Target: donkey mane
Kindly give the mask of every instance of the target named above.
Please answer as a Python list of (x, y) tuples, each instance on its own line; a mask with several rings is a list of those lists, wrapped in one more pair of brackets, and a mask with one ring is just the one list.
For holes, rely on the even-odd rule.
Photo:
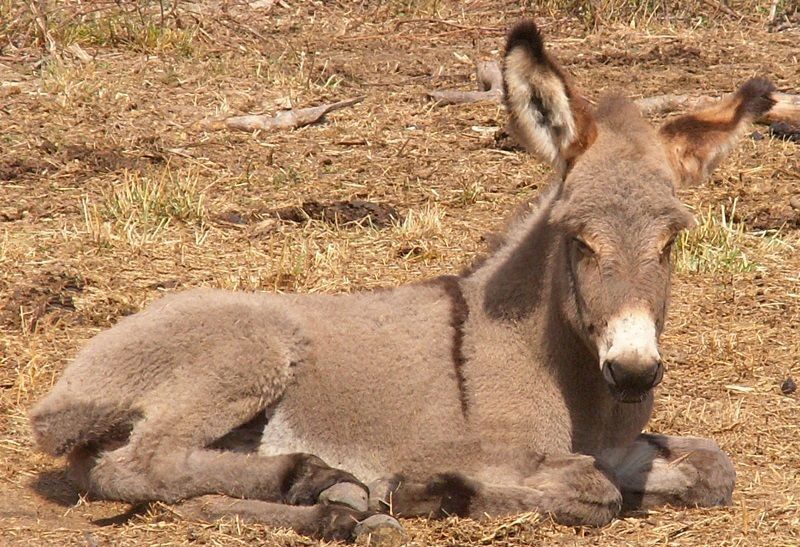
[(486, 248), (478, 254), (465, 266), (459, 271), (459, 277), (467, 277), (480, 269), (505, 248), (517, 242), (525, 232), (529, 225), (529, 219), (541, 212), (542, 207), (546, 205), (557, 190), (560, 182), (555, 176), (551, 176), (550, 180), (543, 185), (537, 192), (516, 205), (511, 212), (506, 215), (499, 229), (484, 233), (481, 238), (486, 244)]

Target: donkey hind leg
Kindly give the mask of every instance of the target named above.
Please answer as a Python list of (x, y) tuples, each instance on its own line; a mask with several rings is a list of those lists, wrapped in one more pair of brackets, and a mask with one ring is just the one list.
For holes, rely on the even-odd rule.
[(645, 508), (663, 505), (684, 506), (713, 506), (730, 504), (735, 481), (735, 471), (729, 457), (711, 440), (699, 438), (641, 434), (626, 452), (612, 462), (618, 483), (622, 491), (625, 508), (630, 509)]
[(296, 506), (267, 502), (259, 500), (237, 499), (220, 495), (206, 495), (185, 501), (175, 507), (176, 512), (184, 518), (198, 520), (215, 520), (226, 517), (234, 517), (248, 523), (260, 523), (275, 527), (289, 528), (301, 534), (327, 540), (349, 540), (367, 537), (371, 545), (384, 543), (397, 544), (404, 535), (403, 529), (395, 519), (387, 515), (358, 511), (346, 506), (319, 504), (308, 506)]
[[(331, 468), (318, 458), (307, 454), (268, 456), (214, 450), (206, 447), (252, 417), (280, 397), (287, 375), (275, 366), (272, 371), (261, 361), (248, 368), (242, 356), (263, 354), (265, 348), (254, 348), (238, 339), (231, 347), (221, 347), (208, 354), (198, 370), (203, 370), (203, 375), (195, 378), (183, 377), (175, 378), (160, 392), (143, 402), (143, 418), (136, 423), (126, 445), (114, 450), (102, 452), (84, 467), (84, 483), (89, 492), (100, 497), (132, 502), (155, 500), (173, 502), (207, 494), (224, 494), (234, 497), (295, 504), (316, 504), (321, 493), (337, 483), (354, 483), (366, 493), (366, 488), (351, 474)], [(224, 368), (233, 359), (240, 364), (237, 371)], [(248, 374), (260, 374), (252, 379)]]
[(530, 511), (550, 514), (556, 521), (564, 524), (599, 526), (605, 525), (619, 513), (622, 505), (621, 493), (592, 457), (579, 455), (543, 457), (532, 474), (521, 480), (515, 477), (507, 482), (494, 476), (491, 482), (472, 479), (456, 473), (444, 473), (424, 482), (407, 481), (398, 476), (371, 484), (370, 509), (382, 508), (400, 516), (428, 516), (438, 518), (453, 515), (478, 519), (501, 516)]
[[(303, 505), (316, 504), (322, 493), (340, 483), (351, 483), (366, 492), (366, 488), (350, 473), (328, 467), (321, 459), (312, 455), (299, 453), (271, 456), (222, 451), (205, 448), (209, 438), (199, 436), (189, 442), (186, 436), (172, 437), (169, 433), (170, 417), (169, 413), (154, 420), (143, 421), (136, 426), (128, 444), (115, 450), (101, 453), (85, 471), (85, 484), (89, 492), (99, 497), (133, 502), (153, 500), (172, 502), (206, 494), (219, 493), (234, 497)], [(200, 412), (193, 415), (184, 415), (182, 427), (198, 427), (205, 416)]]

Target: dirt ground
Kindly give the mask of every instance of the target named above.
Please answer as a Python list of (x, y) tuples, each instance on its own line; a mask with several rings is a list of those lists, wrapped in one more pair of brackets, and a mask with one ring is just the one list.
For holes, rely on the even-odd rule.
[[(800, 93), (800, 30), (789, 17), (770, 32), (767, 27), (768, 0), (727, 13), (722, 2), (701, 2), (696, 13), (586, 19), (577, 13), (495, 0), (465, 2), (278, 2), (181, 2), (175, 10), (158, 2), (59, 2), (52, 12), (31, 17), (31, 3), (0, 2), (0, 544), (63, 545), (225, 544), (314, 545), (320, 543), (288, 532), (234, 522), (184, 522), (165, 506), (139, 507), (83, 500), (62, 475), (63, 462), (34, 452), (26, 422), (26, 409), (47, 390), (86, 339), (166, 293), (200, 285), (242, 290), (332, 292), (395, 285), (457, 270), (487, 247), (482, 234), (499, 229), (514, 204), (537, 193), (549, 170), (521, 151), (501, 149), (493, 138), (506, 119), (501, 106), (489, 103), (436, 108), (424, 98), (428, 89), (475, 87), (472, 59), (497, 57), (506, 31), (522, 15), (538, 15), (552, 50), (591, 98), (613, 90), (637, 97), (663, 93), (724, 94), (752, 75), (767, 75), (782, 92)], [(412, 545), (799, 545), (800, 537), (800, 399), (786, 380), (800, 381), (800, 165), (797, 143), (772, 137), (766, 126), (756, 126), (704, 186), (679, 191), (682, 199), (696, 210), (700, 225), (680, 242), (669, 324), (663, 342), (670, 370), (658, 392), (652, 432), (713, 437), (732, 457), (739, 477), (731, 508), (683, 510), (664, 509), (625, 516), (602, 529), (564, 527), (534, 515), (476, 523), (470, 520), (404, 521)], [(199, 123), (233, 114), (258, 114), (361, 96), (364, 102), (329, 115), (326, 122), (291, 131), (252, 133), (202, 130)]]

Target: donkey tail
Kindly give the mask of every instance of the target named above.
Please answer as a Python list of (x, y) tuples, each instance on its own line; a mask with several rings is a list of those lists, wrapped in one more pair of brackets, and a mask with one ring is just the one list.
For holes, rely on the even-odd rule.
[(51, 393), (36, 405), (29, 413), (29, 419), (34, 439), (40, 450), (51, 455), (62, 455), (82, 446), (95, 442), (118, 438), (129, 433), (135, 421), (141, 418), (141, 413), (132, 409), (109, 404), (68, 400)]

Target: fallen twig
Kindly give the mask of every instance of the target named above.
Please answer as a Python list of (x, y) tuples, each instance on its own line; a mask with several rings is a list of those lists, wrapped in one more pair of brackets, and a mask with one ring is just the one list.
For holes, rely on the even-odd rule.
[(775, 24), (777, 16), (777, 7), (779, 3), (779, 0), (772, 0), (769, 11), (769, 15), (768, 20), (770, 26)]
[(764, 121), (765, 123), (786, 122), (796, 126), (800, 125), (800, 95), (795, 95), (783, 93), (773, 93), (776, 103), (759, 121)]
[(439, 105), (457, 104), (468, 103), (483, 101), (490, 101), (497, 102), (501, 101), (503, 94), (502, 74), (499, 64), (495, 61), (481, 61), (476, 63), (476, 77), (479, 90), (475, 91), (448, 90), (432, 91), (427, 93), (428, 97)]
[[(495, 61), (482, 61), (475, 64), (479, 91), (450, 90), (430, 91), (426, 95), (436, 102), (437, 106), (485, 101), (501, 102), (503, 96), (502, 75), (499, 63)], [(696, 96), (685, 94), (667, 94), (637, 99), (635, 102), (645, 116), (654, 116), (667, 114), (678, 111), (687, 111), (709, 106), (720, 100), (720, 97), (713, 97), (705, 95)], [(772, 96), (777, 103), (768, 112), (756, 120), (757, 123), (770, 124), (781, 122), (800, 126), (800, 95), (775, 92)]]
[(714, 103), (717, 99), (707, 96), (694, 96), (682, 94), (666, 94), (636, 99), (635, 102), (643, 114), (647, 116), (652, 116), (665, 114), (679, 110), (690, 109), (708, 106)]
[(722, 2), (711, 0), (703, 0), (703, 3), (710, 7), (715, 8), (722, 11), (728, 15), (734, 18), (739, 19), (743, 19), (743, 17), (728, 6)]
[[(697, 96), (668, 94), (638, 99), (635, 102), (645, 116), (649, 116), (666, 114), (681, 110), (690, 110), (709, 106), (720, 100), (720, 98), (708, 96)], [(769, 124), (783, 122), (795, 125), (800, 124), (800, 95), (796, 95), (776, 92), (771, 95), (777, 103), (766, 113), (754, 121), (758, 123)]]
[(396, 23), (394, 29), (396, 31), (403, 25), (417, 23), (427, 23), (444, 25), (461, 30), (506, 33), (507, 29), (504, 27), (496, 27), (474, 26), (465, 25), (441, 19), (423, 18), (419, 18), (417, 19), (412, 19), (402, 20)]
[(328, 104), (294, 110), (281, 111), (272, 116), (256, 115), (235, 116), (223, 119), (207, 120), (200, 123), (201, 128), (207, 130), (218, 130), (227, 129), (245, 131), (269, 131), (285, 129), (294, 129), (320, 121), (327, 113), (354, 105), (364, 100), (363, 96)]

